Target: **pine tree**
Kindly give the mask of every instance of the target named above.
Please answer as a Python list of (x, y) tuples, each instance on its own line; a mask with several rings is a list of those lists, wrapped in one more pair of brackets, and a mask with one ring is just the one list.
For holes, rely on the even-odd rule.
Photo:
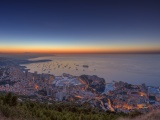
[(12, 93), (10, 92), (5, 96), (4, 103), (10, 105), (11, 105), (12, 101)]
[(17, 101), (17, 96), (13, 96), (12, 99), (12, 104), (11, 102), (12, 106), (16, 106), (18, 102)]

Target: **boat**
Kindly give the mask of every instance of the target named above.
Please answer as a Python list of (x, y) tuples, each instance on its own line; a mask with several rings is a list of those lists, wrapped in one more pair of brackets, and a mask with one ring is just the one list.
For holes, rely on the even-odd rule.
[(86, 65), (83, 65), (83, 67), (88, 68), (90, 66)]

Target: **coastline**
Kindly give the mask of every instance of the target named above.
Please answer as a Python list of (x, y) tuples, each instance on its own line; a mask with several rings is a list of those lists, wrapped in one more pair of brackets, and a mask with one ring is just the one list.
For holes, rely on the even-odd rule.
[(33, 61), (29, 60), (25, 60), (19, 61), (20, 63), (18, 64), (25, 64), (36, 63), (45, 62), (49, 62), (53, 60), (45, 59), (47, 60), (35, 60)]
[[(50, 73), (56, 75), (61, 75), (61, 74), (66, 72), (73, 75), (78, 76), (83, 75), (81, 74), (95, 75), (99, 76), (103, 78), (108, 82), (112, 82), (113, 80), (120, 81), (128, 82), (129, 83), (138, 85), (139, 84), (145, 83), (148, 85), (156, 86), (159, 85), (160, 72), (159, 70), (160, 66), (159, 62), (160, 58), (160, 56), (154, 55), (151, 56), (147, 55), (139, 56), (139, 53), (136, 57), (136, 55), (108, 55), (104, 56), (100, 55), (97, 56), (93, 55), (89, 56), (85, 55), (84, 56), (76, 55), (71, 56), (73, 55), (67, 56), (69, 55), (63, 55), (50, 57), (42, 57), (34, 59), (30, 59), (32, 60), (36, 60), (51, 59), (52, 61), (53, 62), (39, 63), (35, 63), (32, 68), (32, 64), (27, 64), (23, 66), (25, 66), (30, 69), (31, 69), (31, 72), (37, 71), (39, 73)], [(81, 67), (84, 65), (88, 65), (90, 67)], [(80, 66), (75, 66), (78, 65)]]
[[(2, 78), (2, 82), (7, 81), (9, 77), (11, 80), (7, 83), (3, 83), (0, 87), (0, 91), (12, 92), (19, 95), (34, 96), (36, 97), (31, 99), (31, 100), (43, 102), (47, 100), (52, 102), (59, 101), (64, 101), (62, 102), (70, 101), (74, 102), (83, 103), (87, 101), (89, 105), (94, 107), (99, 108), (105, 111), (109, 110), (111, 111), (128, 113), (135, 110), (138, 110), (142, 112), (146, 112), (147, 110), (151, 110), (155, 108), (155, 105), (160, 107), (160, 100), (155, 98), (159, 98), (160, 93), (159, 92), (160, 88), (154, 87), (149, 87), (143, 84), (136, 85), (121, 81), (115, 81), (111, 83), (106, 83), (105, 79), (97, 76), (97, 75), (87, 75), (73, 76), (75, 75), (65, 73), (61, 76), (55, 76), (49, 73), (47, 74), (37, 74), (37, 72), (33, 73), (32, 72), (28, 72), (25, 66), (21, 66), (18, 62), (18, 61), (11, 60), (12, 64), (5, 67), (2, 72), (3, 73)], [(28, 60), (24, 60), (20, 62), (19, 63), (25, 62), (26, 63), (33, 62)], [(130, 99), (134, 102), (130, 105)], [(15, 82), (13, 86), (11, 82)], [(48, 61), (47, 59), (42, 61)], [(36, 62), (41, 62), (39, 61), (33, 61)], [(142, 100), (139, 102), (140, 98)], [(120, 102), (115, 102), (118, 100)]]

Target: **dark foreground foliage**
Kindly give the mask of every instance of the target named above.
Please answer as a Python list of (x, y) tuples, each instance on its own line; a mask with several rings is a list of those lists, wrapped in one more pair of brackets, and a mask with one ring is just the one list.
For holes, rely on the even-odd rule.
[(88, 106), (75, 104), (76, 103), (68, 103), (56, 102), (52, 104), (41, 103), (28, 101), (22, 102), (18, 102), (17, 100), (17, 96), (14, 95), (10, 93), (9, 93), (5, 95), (0, 95), (0, 115), (1, 117), (5, 117), (9, 119), (20, 120), (115, 120), (121, 117), (128, 117), (129, 115), (122, 113), (105, 112), (98, 109), (93, 108)]

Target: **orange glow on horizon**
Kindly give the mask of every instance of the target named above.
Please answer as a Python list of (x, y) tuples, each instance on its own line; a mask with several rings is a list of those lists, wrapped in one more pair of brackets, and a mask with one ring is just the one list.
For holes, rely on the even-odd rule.
[(160, 52), (160, 49), (158, 47), (142, 46), (124, 46), (126, 47), (118, 46), (74, 46), (76, 47), (70, 46), (61, 46), (46, 47), (42, 46), (36, 47), (37, 46), (27, 47), (7, 46), (5, 47), (0, 47), (0, 53), (23, 53), (27, 52), (32, 53), (63, 53), (130, 53), (149, 52), (153, 53), (156, 52)]

